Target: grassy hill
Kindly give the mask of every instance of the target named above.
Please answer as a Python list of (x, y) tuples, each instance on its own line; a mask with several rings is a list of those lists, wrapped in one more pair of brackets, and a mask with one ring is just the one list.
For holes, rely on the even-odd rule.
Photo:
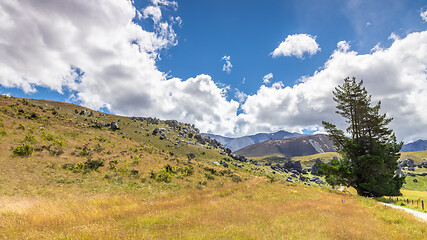
[[(9, 239), (185, 239), (344, 239), (422, 239), (427, 232), (427, 226), (410, 215), (379, 205), (373, 200), (342, 193), (331, 189), (295, 179), (296, 183), (285, 182), (290, 174), (274, 172), (268, 167), (239, 162), (238, 166), (232, 158), (222, 154), (224, 149), (198, 143), (195, 139), (179, 135), (184, 127), (195, 130), (187, 124), (178, 123), (180, 130), (162, 121), (155, 124), (133, 118), (105, 114), (72, 104), (39, 100), (19, 99), (0, 95), (0, 239)], [(165, 128), (165, 138), (152, 134), (155, 128)], [(121, 129), (114, 131), (105, 124), (116, 121)], [(217, 166), (212, 162), (226, 161), (229, 167)], [(195, 159), (188, 158), (187, 153), (194, 153)]]
[(414, 152), (402, 152), (401, 155), (400, 159), (405, 159), (409, 158), (413, 159), (415, 163), (419, 164), (419, 163), (427, 161), (427, 151), (418, 151)]

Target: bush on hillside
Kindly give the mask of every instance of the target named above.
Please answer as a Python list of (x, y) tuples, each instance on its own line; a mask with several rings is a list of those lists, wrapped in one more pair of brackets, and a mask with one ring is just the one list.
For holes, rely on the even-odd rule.
[(241, 182), (242, 180), (240, 176), (233, 174), (232, 177), (232, 181), (235, 182)]
[(168, 164), (164, 166), (157, 172), (151, 170), (150, 174), (150, 178), (154, 179), (159, 182), (163, 181), (164, 182), (168, 183), (171, 182), (172, 178), (174, 172), (172, 167)]
[(36, 136), (30, 135), (26, 135), (24, 141), (25, 142), (33, 143), (37, 143), (39, 141), (34, 137)]
[(99, 168), (103, 166), (104, 166), (104, 160), (100, 158), (97, 160), (93, 160), (89, 159), (85, 162), (69, 163), (64, 164), (62, 167), (64, 169), (72, 170), (74, 172), (79, 172), (83, 169), (83, 173), (87, 173), (91, 171), (95, 171)]
[(26, 144), (25, 144), (18, 146), (13, 149), (13, 154), (14, 156), (25, 157), (31, 156), (34, 151), (34, 147), (30, 144), (28, 143)]

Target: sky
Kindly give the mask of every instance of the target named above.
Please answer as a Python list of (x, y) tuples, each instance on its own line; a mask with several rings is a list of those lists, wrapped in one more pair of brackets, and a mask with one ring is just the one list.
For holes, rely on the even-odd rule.
[(129, 116), (148, 116), (181, 121), (194, 124), (203, 132), (233, 137), (281, 130), (304, 133), (323, 132), (321, 121), (329, 121), (345, 129), (345, 121), (336, 114), (332, 91), (349, 76), (363, 81), (374, 102), (382, 101), (382, 112), (395, 119), (389, 125), (396, 133), (398, 139), (407, 142), (427, 138), (427, 2), (423, 0), (368, 0), (331, 1), (302, 0), (296, 1), (260, 0), (187, 0), (183, 1), (157, 0), (71, 0), (67, 1), (47, 0), (8, 0), (0, 2), (0, 93), (16, 97), (37, 98), (70, 102), (106, 112)]

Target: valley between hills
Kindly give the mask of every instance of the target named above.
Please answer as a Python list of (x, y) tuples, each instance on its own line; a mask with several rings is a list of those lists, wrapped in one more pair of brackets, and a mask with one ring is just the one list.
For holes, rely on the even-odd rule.
[[(317, 161), (327, 162), (339, 156), (330, 148), (324, 136), (301, 136), (288, 133), (289, 139), (269, 139), (269, 148), (257, 151), (258, 146), (250, 145), (232, 151), (218, 140), (201, 134), (195, 126), (171, 120), (162, 120), (152, 117), (127, 117), (108, 114), (69, 103), (31, 99), (22, 99), (0, 95), (0, 238), (5, 239), (286, 239), (426, 239), (427, 231), (426, 223), (403, 211), (390, 208), (378, 203), (377, 199), (359, 197), (352, 188), (334, 189), (312, 172)], [(427, 156), (427, 151), (401, 153), (401, 169), (407, 176), (402, 198), (427, 202), (427, 176), (421, 176), (425, 169), (422, 165)], [(307, 149), (300, 139), (315, 149), (301, 153), (295, 149)], [(400, 205), (422, 211), (419, 206), (401, 203)], [(274, 141), (293, 143), (285, 147), (279, 144), (273, 145)], [(293, 154), (283, 154), (285, 150)]]

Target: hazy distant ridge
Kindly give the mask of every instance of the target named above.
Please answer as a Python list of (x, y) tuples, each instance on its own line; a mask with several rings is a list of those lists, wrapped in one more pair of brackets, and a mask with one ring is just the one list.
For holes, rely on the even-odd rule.
[(405, 152), (422, 151), (427, 150), (427, 140), (417, 140), (417, 141), (407, 144), (403, 145), (401, 152)]
[(328, 152), (334, 152), (335, 149), (331, 140), (329, 140), (328, 136), (324, 134), (318, 134), (314, 135), (290, 138), (270, 140), (251, 145), (239, 150), (234, 153), (240, 155), (247, 157), (279, 156), (284, 156), (288, 157), (299, 156), (311, 155), (319, 153)]
[(236, 138), (232, 138), (224, 137), (219, 135), (209, 134), (204, 133), (203, 135), (208, 136), (213, 139), (215, 139), (219, 142), (226, 147), (230, 148), (233, 152), (253, 144), (259, 143), (265, 141), (277, 139), (281, 139), (304, 136), (303, 134), (297, 133), (293, 133), (285, 131), (277, 131), (279, 132), (271, 133), (260, 133), (253, 135), (245, 136)]

